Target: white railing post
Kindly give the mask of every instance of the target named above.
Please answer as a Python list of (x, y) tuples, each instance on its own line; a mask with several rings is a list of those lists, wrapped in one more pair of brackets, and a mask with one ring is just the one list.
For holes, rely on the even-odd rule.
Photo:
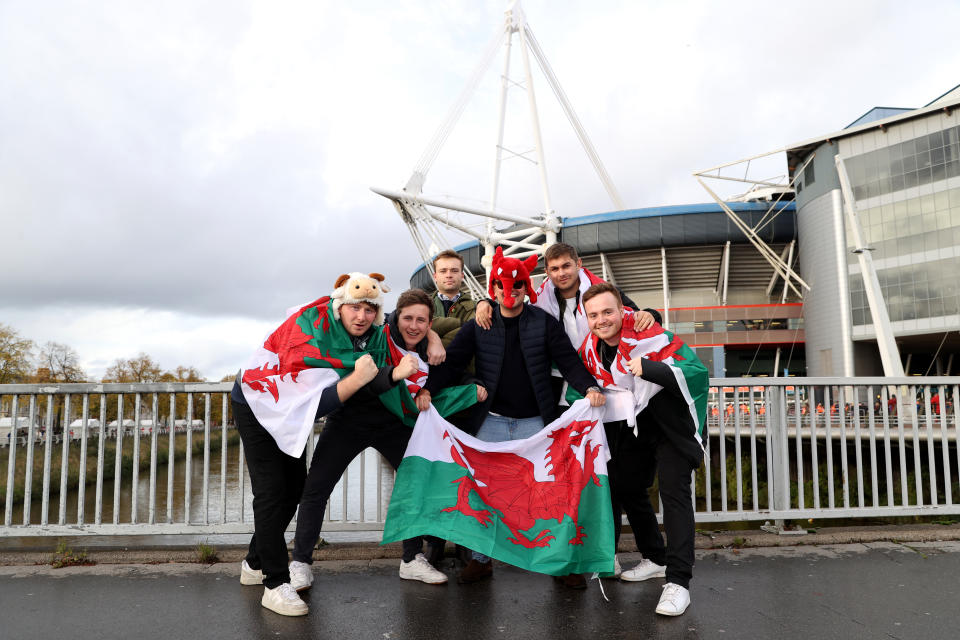
[(768, 464), (772, 466), (774, 472), (768, 475), (772, 485), (767, 487), (770, 501), (770, 509), (776, 517), (773, 526), (777, 531), (782, 530), (784, 522), (783, 517), (777, 515), (789, 509), (790, 498), (789, 467), (787, 448), (786, 417), (783, 395), (783, 389), (779, 387), (766, 387), (765, 392), (766, 411), (767, 451)]

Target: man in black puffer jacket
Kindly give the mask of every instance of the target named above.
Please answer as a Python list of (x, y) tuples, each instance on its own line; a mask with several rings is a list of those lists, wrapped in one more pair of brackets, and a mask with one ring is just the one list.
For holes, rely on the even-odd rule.
[[(592, 376), (583, 365), (558, 322), (544, 311), (523, 302), (527, 294), (535, 301), (536, 295), (530, 283), (529, 272), (536, 266), (536, 255), (523, 262), (503, 256), (499, 247), (493, 261), (490, 292), (499, 304), (494, 308), (492, 329), (482, 330), (473, 319), (465, 324), (449, 347), (444, 364), (432, 370), (425, 386), (417, 395), (418, 408), (427, 409), (432, 394), (456, 382), (471, 359), (475, 359), (476, 376), (488, 392), (484, 409), (468, 430), (481, 440), (493, 442), (528, 438), (556, 418), (556, 401), (551, 382), (551, 361), (555, 364), (570, 385), (588, 398), (593, 406), (603, 405), (604, 397)], [(461, 583), (476, 582), (492, 575), (492, 563), (488, 557), (474, 552), (471, 560), (458, 577)]]

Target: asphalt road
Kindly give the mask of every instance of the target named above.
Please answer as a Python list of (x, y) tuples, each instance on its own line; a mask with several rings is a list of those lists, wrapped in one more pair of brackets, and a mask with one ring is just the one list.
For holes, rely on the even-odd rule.
[[(698, 552), (690, 609), (680, 618), (667, 618), (654, 614), (663, 579), (638, 584), (604, 580), (607, 602), (594, 580), (586, 591), (568, 591), (548, 577), (497, 564), (493, 580), (481, 584), (430, 586), (398, 579), (398, 560), (334, 561), (315, 563), (315, 586), (303, 595), (312, 610), (303, 618), (284, 618), (260, 607), (261, 587), (241, 587), (236, 563), (207, 566), (193, 564), (105, 565), (59, 569), (36, 565), (0, 567), (0, 639), (75, 638), (141, 640), (191, 638), (454, 638), (464, 640), (475, 638), (688, 638), (865, 639), (888, 638), (943, 640), (960, 636), (960, 542), (924, 542), (907, 544), (879, 543)], [(621, 553), (627, 567), (637, 557)]]

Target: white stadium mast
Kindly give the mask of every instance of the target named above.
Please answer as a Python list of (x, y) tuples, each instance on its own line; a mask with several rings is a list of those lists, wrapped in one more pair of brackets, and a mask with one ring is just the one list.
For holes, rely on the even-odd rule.
[[(483, 263), (487, 270), (496, 245), (502, 246), (505, 254), (520, 258), (537, 253), (556, 241), (562, 222), (552, 207), (530, 58), (534, 58), (616, 208), (624, 209), (623, 202), (541, 49), (521, 9), (519, 0), (515, 0), (508, 5), (503, 26), (492, 40), (466, 86), (426, 148), (402, 190), (371, 188), (374, 192), (391, 200), (407, 226), (422, 260), (427, 264), (440, 249), (451, 248), (440, 226), (477, 238), (484, 249)], [(499, 112), (493, 176), (488, 207), (468, 206), (423, 195), (423, 188), (429, 170), (501, 47), (504, 52), (503, 71), (500, 80)], [(543, 214), (531, 217), (512, 215), (498, 210), (498, 196), (503, 160), (510, 158), (524, 159), (538, 165), (543, 201)], [(504, 146), (504, 132), (507, 113), (507, 96), (510, 89), (526, 90), (534, 148), (526, 151), (511, 150)], [(522, 80), (511, 79), (510, 72), (514, 36), (518, 36), (523, 72)], [(473, 297), (486, 297), (486, 287), (466, 268), (466, 283)], [(451, 217), (452, 213), (479, 216), (480, 226), (466, 224)], [(494, 228), (496, 220), (511, 223), (509, 230), (499, 231)]]

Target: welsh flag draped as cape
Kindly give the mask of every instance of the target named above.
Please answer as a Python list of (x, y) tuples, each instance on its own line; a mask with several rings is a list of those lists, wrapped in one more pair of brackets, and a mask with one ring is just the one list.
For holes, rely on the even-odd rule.
[(603, 408), (593, 408), (583, 399), (538, 433), (524, 440), (485, 443), (451, 426), (433, 409), (421, 413), (396, 477), (383, 536), (383, 543), (429, 534), (460, 543), (473, 550), (522, 568), (552, 575), (613, 571), (614, 547), (613, 522), (606, 466), (609, 457), (602, 420)]
[[(365, 350), (355, 352), (351, 338), (341, 323), (333, 315), (328, 295), (292, 311), (282, 325), (271, 334), (253, 355), (243, 371), (241, 385), (244, 397), (257, 419), (272, 436), (284, 453), (297, 458), (302, 454), (314, 423), (322, 392), (353, 371), (356, 359), (370, 353), (378, 367), (397, 363), (405, 352), (393, 345), (387, 326), (371, 333)], [(381, 401), (395, 415), (412, 427), (416, 417), (416, 408), (411, 397), (411, 388), (419, 389), (428, 366), (421, 361), (421, 369), (402, 384), (398, 384), (380, 396)], [(450, 388), (433, 400), (444, 410), (452, 413), (476, 402), (476, 385)]]
[(598, 351), (599, 339), (591, 333), (585, 339), (578, 352), (586, 367), (605, 391), (607, 398), (605, 421), (626, 420), (633, 425), (636, 415), (644, 409), (652, 396), (664, 388), (660, 385), (634, 376), (627, 365), (630, 360), (639, 357), (668, 365), (672, 374), (664, 383), (683, 399), (689, 418), (693, 423), (698, 440), (702, 440), (705, 427), (709, 381), (708, 371), (691, 348), (673, 334), (657, 324), (641, 332), (634, 331), (634, 313), (625, 307), (620, 343), (609, 371), (603, 368)]

